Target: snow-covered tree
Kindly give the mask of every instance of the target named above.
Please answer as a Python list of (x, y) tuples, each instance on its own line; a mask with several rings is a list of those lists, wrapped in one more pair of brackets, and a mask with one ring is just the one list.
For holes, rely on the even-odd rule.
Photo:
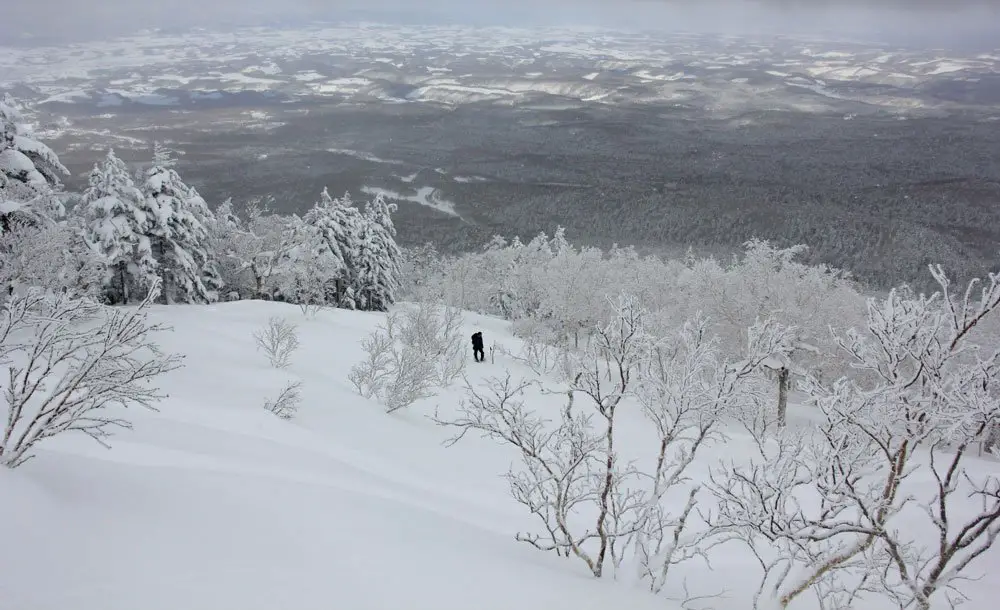
[(972, 464), (970, 458), (1000, 418), (1000, 352), (983, 352), (968, 340), (973, 329), (1000, 312), (1000, 276), (991, 275), (985, 285), (973, 281), (961, 296), (952, 293), (949, 280), (938, 266), (930, 268), (942, 291), (930, 297), (896, 289), (883, 299), (869, 301), (866, 328), (841, 335), (837, 342), (845, 358), (863, 375), (824, 383), (812, 378), (804, 387), (822, 420), (815, 431), (780, 432), (775, 439), (758, 435), (757, 454), (745, 463), (723, 465), (713, 477), (712, 491), (718, 501), (717, 525), (741, 536), (761, 565), (763, 575), (755, 606), (787, 608), (804, 593), (814, 591), (827, 608), (862, 607), (861, 596), (871, 593), (890, 596), (896, 607), (927, 610), (938, 603), (955, 605), (966, 570), (1000, 537), (1000, 479), (994, 470)]
[(76, 219), (72, 218), (65, 222), (44, 226), (19, 225), (15, 230), (0, 234), (0, 302), (6, 300), (9, 295), (20, 294), (31, 288), (39, 288), (57, 294), (66, 294), (97, 299), (103, 295), (107, 269), (104, 257), (92, 249), (83, 237), (83, 227), (77, 224)]
[(344, 286), (344, 269), (341, 262), (331, 250), (325, 236), (313, 225), (298, 216), (291, 216), (284, 242), (288, 244), (287, 253), (278, 259), (275, 274), (276, 280), (276, 296), (282, 300), (305, 306), (322, 306), (333, 304), (349, 309), (355, 309), (354, 293), (351, 285)]
[(17, 103), (8, 93), (0, 101), (0, 233), (10, 230), (15, 222), (37, 226), (47, 224), (62, 216), (64, 211), (62, 202), (56, 193), (62, 187), (59, 176), (69, 173), (52, 150), (48, 146), (29, 137), (21, 127), (21, 116)]
[(48, 294), (39, 288), (10, 299), (0, 310), (0, 363), (7, 369), (2, 400), (5, 404), (6, 418), (0, 438), (0, 464), (13, 468), (31, 459), (40, 442), (64, 432), (79, 431), (107, 446), (106, 439), (114, 428), (131, 428), (119, 410), (131, 406), (141, 406), (152, 409), (163, 396), (152, 383), (156, 378), (180, 365), (179, 356), (161, 353), (150, 336), (162, 328), (147, 321), (147, 308), (156, 295), (154, 291), (134, 310), (111, 309), (67, 294)]
[(273, 299), (281, 295), (282, 276), (293, 272), (291, 268), (293, 262), (292, 255), (310, 239), (310, 228), (297, 218), (273, 213), (269, 209), (270, 199), (253, 199), (246, 205), (245, 220), (236, 213), (230, 199), (223, 203), (215, 212), (215, 218), (208, 223), (208, 232), (212, 250), (216, 256), (221, 279), (227, 291), (235, 292), (239, 298)]
[(400, 283), (402, 254), (395, 240), (396, 231), (390, 215), (396, 208), (395, 204), (387, 204), (381, 194), (367, 204), (360, 225), (358, 240), (356, 267), (356, 292), (360, 309), (375, 311), (385, 311), (395, 302)]
[(88, 187), (73, 211), (85, 224), (84, 235), (89, 244), (106, 259), (110, 270), (107, 291), (111, 303), (128, 303), (137, 297), (144, 297), (157, 275), (157, 262), (154, 257), (150, 237), (153, 231), (152, 220), (146, 213), (143, 194), (135, 185), (125, 163), (110, 149), (104, 160), (93, 168), (88, 177)]
[(221, 283), (205, 225), (212, 218), (212, 214), (204, 200), (195, 189), (186, 184), (172, 167), (172, 160), (164, 149), (157, 147), (152, 166), (146, 170), (142, 187), (144, 212), (149, 220), (148, 234), (151, 248), (163, 286), (163, 299), (168, 303), (180, 301), (188, 303), (211, 302), (217, 300)]
[(319, 249), (314, 254), (323, 258), (323, 265), (334, 265), (338, 268), (329, 270), (338, 274), (329, 302), (343, 308), (355, 309), (357, 301), (357, 260), (359, 253), (359, 237), (364, 220), (360, 211), (353, 204), (348, 194), (338, 199), (331, 197), (328, 191), (325, 187), (320, 199), (304, 217), (305, 222), (314, 228), (320, 238)]
[(35, 186), (61, 188), (60, 175), (68, 175), (68, 171), (60, 162), (57, 155), (47, 146), (29, 137), (21, 128), (21, 116), (17, 103), (9, 94), (5, 94), (0, 103), (0, 173), (7, 179)]
[(437, 249), (433, 243), (426, 243), (418, 247), (401, 248), (402, 255), (400, 296), (403, 300), (420, 301), (434, 301), (443, 299), (442, 283), (447, 263), (444, 256)]

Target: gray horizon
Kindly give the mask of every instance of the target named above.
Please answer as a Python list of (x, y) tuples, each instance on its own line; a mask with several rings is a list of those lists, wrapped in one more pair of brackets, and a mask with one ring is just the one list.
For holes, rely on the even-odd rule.
[(392, 23), (463, 23), (471, 25), (505, 25), (602, 26), (615, 28), (699, 31), (709, 33), (760, 35), (818, 35), (927, 46), (967, 46), (1000, 47), (1000, 3), (996, 0), (551, 0), (426, 0), (406, 2), (399, 0), (147, 0), (139, 3), (129, 0), (102, 0), (86, 5), (77, 0), (36, 0), (6, 8), (0, 27), (0, 45), (49, 44), (104, 38), (131, 34), (143, 29), (240, 26), (278, 24), (300, 25), (312, 22), (371, 20)]

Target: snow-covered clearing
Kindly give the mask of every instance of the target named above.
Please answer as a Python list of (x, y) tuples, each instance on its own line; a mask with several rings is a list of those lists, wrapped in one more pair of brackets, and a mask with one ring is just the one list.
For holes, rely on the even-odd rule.
[[(438, 407), (443, 416), (453, 412), (464, 393), (458, 385), (392, 415), (356, 394), (347, 379), (349, 368), (364, 357), (359, 343), (385, 315), (326, 309), (310, 320), (294, 305), (243, 301), (220, 305), (155, 307), (151, 317), (174, 327), (157, 339), (165, 350), (186, 354), (185, 366), (162, 380), (170, 395), (157, 412), (130, 411), (135, 430), (116, 434), (108, 451), (83, 435), (61, 435), (42, 444), (36, 458), (16, 470), (0, 469), (0, 608), (7, 610), (270, 610), (389, 609), (426, 610), (677, 609), (685, 580), (692, 594), (728, 592), (691, 608), (747, 608), (759, 572), (742, 549), (723, 545), (712, 554), (712, 571), (697, 560), (678, 567), (660, 597), (622, 579), (593, 579), (580, 561), (543, 553), (513, 539), (515, 532), (538, 529), (535, 519), (508, 495), (508, 484), (501, 477), (516, 456), (509, 448), (471, 436), (449, 449), (441, 445), (450, 433), (428, 420)], [(273, 370), (251, 337), (272, 316), (283, 316), (299, 324), (301, 345), (287, 370)], [(618, 421), (623, 460), (652, 456), (656, 435), (633, 403), (625, 402)], [(303, 381), (303, 402), (295, 419), (284, 422), (262, 408), (263, 402), (291, 380)], [(464, 331), (484, 330), (487, 349), (496, 341), (513, 353), (521, 348), (505, 322), (466, 313)], [(476, 386), (509, 370), (516, 377), (534, 376), (528, 368), (497, 354), (495, 362), (468, 365), (469, 381)], [(738, 460), (749, 448), (749, 439), (734, 432), (730, 441), (705, 453), (690, 475), (698, 479), (717, 458)], [(1000, 583), (988, 578), (967, 584), (968, 610), (993, 609)], [(533, 410), (559, 412), (565, 397), (529, 390), (525, 401)], [(1000, 556), (995, 549), (971, 569), (973, 574), (998, 573)], [(812, 597), (798, 600), (793, 608), (814, 608)], [(805, 426), (810, 418), (791, 411), (792, 421)], [(981, 461), (975, 467), (996, 469), (996, 462)], [(871, 604), (865, 610), (892, 606)]]

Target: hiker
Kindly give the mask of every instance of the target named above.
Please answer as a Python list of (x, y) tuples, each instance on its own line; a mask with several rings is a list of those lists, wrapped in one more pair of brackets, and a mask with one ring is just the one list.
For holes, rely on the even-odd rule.
[(477, 362), (483, 362), (485, 359), (484, 344), (482, 332), (478, 331), (472, 335), (472, 341), (474, 356), (474, 360)]

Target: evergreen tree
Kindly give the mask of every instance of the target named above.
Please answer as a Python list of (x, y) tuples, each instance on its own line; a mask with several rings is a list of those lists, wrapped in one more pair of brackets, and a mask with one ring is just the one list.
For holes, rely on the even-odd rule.
[(143, 209), (144, 205), (143, 194), (135, 185), (124, 162), (110, 149), (103, 162), (95, 165), (88, 178), (88, 187), (74, 210), (77, 216), (83, 219), (84, 237), (91, 247), (105, 258), (111, 272), (107, 285), (107, 296), (112, 303), (126, 303), (143, 298), (157, 273), (157, 262), (154, 258), (150, 243), (151, 221)]
[(357, 270), (357, 282), (360, 306), (365, 310), (385, 311), (394, 303), (401, 281), (402, 253), (395, 241), (396, 231), (390, 215), (396, 208), (395, 204), (387, 204), (382, 196), (378, 195), (366, 205), (359, 237), (359, 250)]
[(358, 245), (363, 219), (361, 213), (353, 204), (349, 195), (336, 199), (330, 196), (328, 190), (324, 188), (320, 199), (306, 215), (304, 219), (318, 233), (322, 246), (322, 253), (328, 264), (337, 267), (329, 271), (334, 272), (336, 279), (328, 302), (334, 302), (338, 307), (352, 309), (356, 308), (355, 297), (358, 291), (357, 273)]
[(58, 176), (69, 173), (49, 147), (27, 136), (20, 128), (21, 116), (17, 102), (5, 94), (0, 103), (0, 234), (12, 230), (13, 226), (19, 223), (31, 226), (51, 226), (54, 221), (64, 215), (64, 204), (56, 192), (62, 186)]
[(6, 178), (35, 186), (57, 188), (62, 187), (59, 176), (69, 174), (68, 170), (62, 165), (57, 156), (49, 147), (31, 138), (21, 130), (20, 123), (22, 119), (18, 104), (9, 94), (5, 94), (0, 103), (0, 171)]
[(165, 302), (203, 303), (217, 300), (221, 283), (215, 261), (210, 249), (208, 232), (205, 223), (213, 216), (204, 200), (195, 190), (184, 183), (173, 167), (173, 160), (165, 149), (158, 145), (155, 148), (153, 165), (146, 171), (142, 187), (145, 211), (150, 220), (149, 235), (153, 255), (156, 260), (163, 283), (163, 298)]

